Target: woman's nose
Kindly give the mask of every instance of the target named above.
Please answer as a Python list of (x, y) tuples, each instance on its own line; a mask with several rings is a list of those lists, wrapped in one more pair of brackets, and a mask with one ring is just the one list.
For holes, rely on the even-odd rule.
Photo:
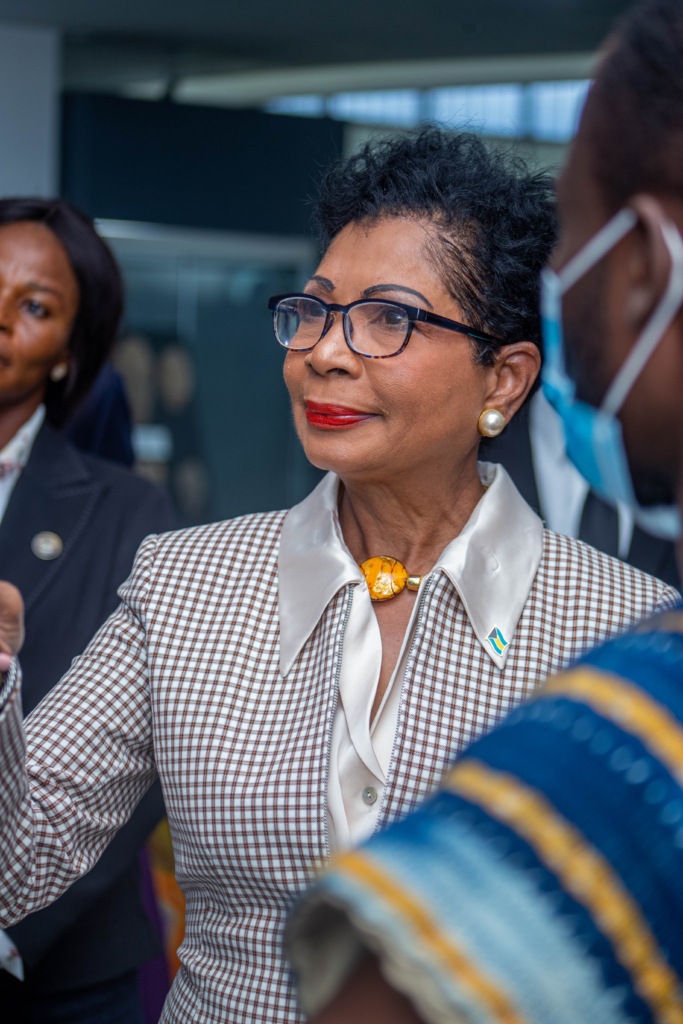
[(11, 309), (12, 305), (8, 298), (0, 293), (0, 331), (7, 333), (11, 331), (13, 319), (11, 313)]
[(323, 374), (336, 371), (356, 375), (360, 372), (359, 357), (355, 355), (347, 345), (344, 333), (343, 317), (340, 312), (332, 311), (326, 332), (316, 345), (306, 356), (306, 363), (319, 374)]

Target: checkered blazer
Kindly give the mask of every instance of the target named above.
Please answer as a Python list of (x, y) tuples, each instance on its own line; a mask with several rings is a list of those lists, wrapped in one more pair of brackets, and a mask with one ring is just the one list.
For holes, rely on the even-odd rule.
[[(289, 906), (327, 854), (325, 803), (328, 755), (350, 587), (334, 596), (285, 679), (279, 672), (277, 553), (284, 513), (259, 514), (145, 540), (131, 576), (120, 592), (123, 602), (68, 673), (21, 728), (17, 669), (10, 671), (4, 691), (10, 696), (0, 716), (0, 927), (52, 901), (94, 863), (157, 774), (161, 777), (174, 843), (177, 879), (187, 898), (186, 936), (179, 953), (182, 964), (162, 1016), (163, 1024), (298, 1021), (295, 993), (280, 951), (281, 930)], [(653, 611), (674, 604), (678, 595), (664, 584), (571, 539), (545, 532), (543, 556), (503, 670), (495, 666), (475, 636), (456, 590), (445, 575), (435, 574), (425, 591), (403, 686), (395, 745), (379, 824), (405, 814), (437, 784), (444, 769), (462, 747), (493, 724), (542, 680), (585, 650)]]

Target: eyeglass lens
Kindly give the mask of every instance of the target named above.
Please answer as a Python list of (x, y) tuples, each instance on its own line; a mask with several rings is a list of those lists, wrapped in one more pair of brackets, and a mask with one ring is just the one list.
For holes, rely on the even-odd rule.
[[(410, 325), (408, 315), (398, 306), (389, 303), (369, 302), (353, 307), (347, 316), (345, 327), (351, 347), (359, 354), (372, 357), (393, 355), (403, 347)], [(284, 347), (294, 350), (310, 349), (319, 341), (324, 329), (327, 312), (325, 307), (315, 299), (295, 297), (280, 302), (277, 307), (274, 323), (277, 340)]]

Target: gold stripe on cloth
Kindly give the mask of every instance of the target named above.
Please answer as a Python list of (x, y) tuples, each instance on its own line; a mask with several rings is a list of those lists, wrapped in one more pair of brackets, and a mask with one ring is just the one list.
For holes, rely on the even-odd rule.
[(537, 696), (542, 700), (544, 696), (559, 696), (585, 704), (602, 717), (609, 719), (626, 732), (638, 738), (654, 757), (663, 764), (679, 785), (683, 786), (683, 729), (677, 719), (668, 709), (639, 687), (621, 677), (591, 668), (578, 668), (567, 673), (551, 678)]
[(470, 990), (471, 994), (483, 1004), (490, 1015), (501, 1024), (526, 1024), (525, 1020), (515, 1009), (504, 992), (486, 976), (456, 944), (451, 936), (445, 934), (431, 915), (430, 911), (413, 896), (408, 894), (401, 883), (390, 878), (385, 869), (377, 866), (361, 851), (352, 851), (335, 857), (332, 866), (333, 870), (343, 873), (369, 889), (375, 898), (380, 897), (389, 908), (407, 921), (417, 941), (444, 964), (459, 983)]
[(666, 960), (640, 908), (602, 853), (589, 843), (579, 830), (564, 818), (542, 794), (511, 774), (493, 769), (479, 760), (464, 758), (445, 777), (444, 788), (479, 806), (530, 844), (539, 858), (558, 879), (565, 890), (588, 910), (596, 926), (611, 943), (616, 959), (629, 971), (635, 989), (649, 1007), (655, 1019), (662, 1024), (683, 1024), (683, 994), (678, 976)]

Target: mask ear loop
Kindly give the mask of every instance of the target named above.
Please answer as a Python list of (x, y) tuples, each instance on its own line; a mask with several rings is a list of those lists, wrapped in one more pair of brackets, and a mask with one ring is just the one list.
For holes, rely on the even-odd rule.
[(607, 222), (569, 261), (557, 274), (560, 282), (561, 295), (566, 293), (580, 278), (606, 255), (628, 232), (634, 228), (638, 220), (637, 215), (633, 209), (627, 207), (622, 209)]
[(601, 411), (608, 415), (616, 415), (643, 369), (675, 317), (683, 301), (683, 240), (676, 226), (668, 220), (660, 228), (672, 262), (667, 286), (663, 296), (608, 390), (601, 406)]
[[(543, 315), (548, 323), (553, 323), (556, 302), (561, 310), (561, 297), (614, 247), (636, 224), (638, 219), (634, 210), (627, 207), (622, 209), (616, 214), (557, 272), (547, 269), (543, 272), (545, 279), (542, 294)], [(549, 348), (545, 355), (543, 373), (545, 381), (569, 397), (574, 397), (575, 387), (573, 382), (567, 395), (569, 381), (566, 371), (566, 355), (563, 344), (560, 340), (557, 352), (553, 353)]]

